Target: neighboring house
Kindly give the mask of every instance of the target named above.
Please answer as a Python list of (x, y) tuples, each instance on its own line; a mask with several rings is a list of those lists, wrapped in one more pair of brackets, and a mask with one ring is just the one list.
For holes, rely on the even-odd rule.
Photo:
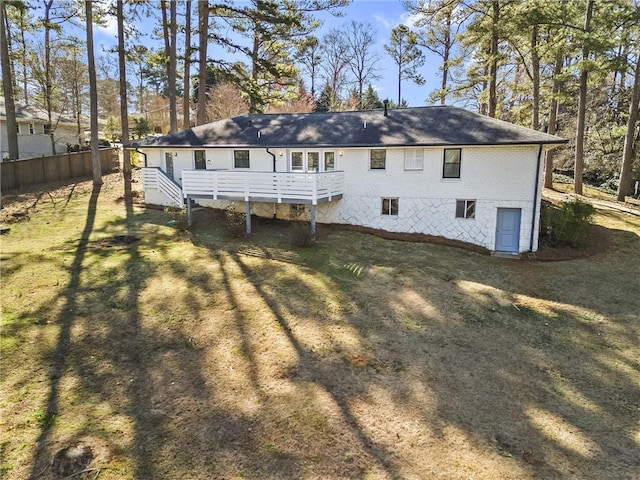
[(146, 203), (172, 205), (193, 204), (222, 208), (232, 201), (244, 201), (248, 211), (256, 215), (281, 218), (311, 218), (311, 222), (357, 225), (394, 232), (423, 233), (476, 244), (491, 250), (515, 253), (537, 250), (543, 167), (546, 151), (567, 140), (453, 107), (437, 107), (330, 113), (249, 115), (219, 121), (167, 136), (145, 140), (133, 146), (146, 157), (143, 178)]
[[(67, 151), (67, 144), (82, 144), (85, 140), (85, 129), (89, 129), (87, 119), (83, 118), (81, 125), (81, 134), (79, 139), (76, 119), (69, 118), (58, 114), (53, 114), (53, 125), (49, 124), (46, 111), (35, 106), (27, 106), (23, 103), (15, 102), (18, 139), (19, 157), (21, 159), (53, 155), (50, 135), (53, 129), (56, 153), (63, 153)], [(4, 97), (0, 96), (0, 141), (2, 160), (8, 158), (7, 120), (5, 106)]]

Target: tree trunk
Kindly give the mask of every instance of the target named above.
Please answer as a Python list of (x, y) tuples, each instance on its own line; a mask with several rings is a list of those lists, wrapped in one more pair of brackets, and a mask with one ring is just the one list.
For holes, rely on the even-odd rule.
[(50, 38), (51, 28), (50, 11), (53, 5), (53, 0), (50, 0), (45, 3), (44, 28), (45, 72), (45, 90), (44, 94), (45, 105), (47, 112), (48, 123), (50, 126), (50, 138), (52, 155), (56, 155), (55, 146), (55, 141), (53, 129), (52, 110), (52, 101), (53, 89), (51, 75), (51, 43)]
[(497, 107), (497, 80), (498, 58), (499, 35), (497, 26), (498, 24), (500, 13), (500, 9), (499, 0), (493, 0), (492, 7), (491, 45), (490, 50), (489, 79), (489, 96), (488, 115), (494, 118), (496, 117)]
[(86, 21), (87, 47), (89, 81), (90, 103), (90, 119), (91, 137), (90, 141), (93, 172), (93, 181), (94, 185), (103, 185), (102, 177), (98, 139), (98, 115), (97, 92), (93, 38), (92, 11), (92, 1), (85, 1)]
[(538, 130), (540, 126), (539, 122), (540, 100), (540, 61), (537, 46), (539, 30), (539, 26), (536, 22), (533, 26), (531, 41), (532, 72), (533, 91), (532, 112), (532, 129)]
[[(558, 100), (558, 95), (561, 87), (560, 74), (561, 74), (564, 61), (564, 53), (561, 49), (556, 55), (555, 60), (553, 77), (552, 98), (549, 111), (548, 128), (547, 132), (552, 135), (556, 134), (557, 115), (559, 103)], [(553, 188), (553, 163), (555, 152), (555, 150), (550, 150), (546, 153), (544, 187), (547, 188)]]
[(28, 85), (27, 68), (27, 53), (25, 36), (25, 32), (26, 26), (25, 27), (24, 9), (20, 9), (20, 29), (22, 49), (22, 58), (23, 88), (24, 92), (23, 93), (25, 105), (29, 105)]
[(584, 143), (586, 112), (588, 69), (585, 63), (588, 59), (590, 51), (588, 38), (593, 10), (594, 0), (588, 0), (585, 18), (584, 30), (585, 38), (583, 42), (582, 61), (583, 63), (581, 68), (579, 84), (579, 99), (577, 125), (575, 148), (574, 175), (574, 192), (579, 195), (583, 195), (583, 183), (582, 178), (584, 167)]
[(183, 129), (186, 130), (190, 128), (190, 75), (191, 53), (191, 12), (192, 8), (191, 6), (192, 0), (186, 0), (185, 11), (185, 49), (184, 72), (183, 104)]
[(398, 105), (397, 105), (399, 108), (401, 101), (401, 91), (402, 71), (402, 63), (398, 61)]
[(169, 41), (170, 47), (168, 53), (169, 60), (168, 67), (168, 88), (169, 104), (170, 126), (170, 133), (174, 133), (178, 131), (177, 122), (177, 110), (176, 87), (176, 70), (177, 66), (176, 51), (177, 27), (177, 2), (171, 0), (170, 5), (170, 23), (169, 27), (170, 37)]
[(14, 160), (18, 159), (19, 155), (16, 115), (11, 74), (11, 68), (5, 28), (6, 4), (2, 1), (0, 4), (0, 50), (3, 91), (7, 121), (8, 148), (9, 152), (9, 159)]
[(449, 10), (446, 15), (447, 34), (444, 43), (442, 74), (441, 90), (440, 103), (442, 106), (446, 106), (447, 87), (448, 83), (449, 69), (449, 60), (451, 48), (451, 34), (452, 12), (453, 11)]
[(203, 1), (201, 0), (198, 3), (199, 46), (199, 61), (198, 84), (197, 107), (197, 114), (196, 123), (199, 125), (205, 124), (207, 120), (206, 115), (206, 102), (207, 94), (206, 90), (207, 86), (207, 56), (208, 34), (208, 21), (209, 11), (208, 0)]
[(251, 58), (251, 75), (255, 90), (250, 96), (249, 114), (253, 114), (258, 113), (258, 107), (257, 103), (256, 94), (258, 90), (258, 73), (259, 75), (257, 64), (259, 56), (259, 41), (258, 32), (259, 28), (256, 28), (254, 32), (253, 43)]
[(124, 21), (123, 2), (119, 1), (117, 3), (117, 9), (116, 13), (117, 19), (118, 43), (118, 57), (120, 81), (119, 82), (120, 104), (120, 112), (122, 131), (122, 136), (121, 140), (123, 151), (123, 173), (125, 183), (131, 183), (132, 169), (130, 157), (130, 152), (128, 148), (129, 142), (128, 109), (126, 70), (125, 42), (124, 31)]
[(629, 117), (624, 141), (623, 156), (617, 196), (617, 201), (625, 201), (625, 196), (632, 194), (632, 181), (631, 174), (633, 159), (636, 124), (638, 120), (638, 110), (640, 106), (640, 50), (636, 59), (635, 76), (634, 80), (632, 101), (629, 108)]

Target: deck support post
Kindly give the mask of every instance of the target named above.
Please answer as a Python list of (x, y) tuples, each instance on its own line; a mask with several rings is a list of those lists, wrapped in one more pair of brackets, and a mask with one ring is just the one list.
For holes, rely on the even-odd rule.
[(186, 203), (187, 201), (187, 223), (188, 227), (192, 227), (192, 200), (191, 198), (187, 196)]
[(311, 240), (314, 241), (316, 240), (316, 206), (315, 204), (311, 204), (310, 216), (311, 230)]
[(246, 210), (246, 233), (247, 235), (251, 234), (251, 202), (246, 200), (245, 204)]

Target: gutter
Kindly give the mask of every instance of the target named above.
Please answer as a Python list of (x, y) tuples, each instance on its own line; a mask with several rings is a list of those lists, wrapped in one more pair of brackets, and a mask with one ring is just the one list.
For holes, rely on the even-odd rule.
[(538, 198), (538, 187), (540, 179), (541, 156), (542, 156), (543, 145), (540, 143), (537, 159), (537, 164), (535, 182), (534, 186), (533, 209), (532, 221), (531, 225), (530, 246), (529, 251), (532, 252), (533, 248), (534, 241), (536, 217)]
[(273, 171), (275, 174), (276, 170), (276, 155), (268, 149), (271, 147), (265, 147), (267, 153), (271, 155), (273, 159)]

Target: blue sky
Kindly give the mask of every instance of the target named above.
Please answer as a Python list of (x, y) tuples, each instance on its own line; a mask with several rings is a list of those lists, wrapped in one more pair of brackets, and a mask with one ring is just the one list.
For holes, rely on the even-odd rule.
[[(396, 67), (382, 46), (389, 41), (391, 30), (396, 26), (402, 23), (411, 25), (411, 21), (400, 0), (354, 0), (350, 5), (342, 9), (343, 16), (335, 17), (328, 14), (321, 15), (323, 25), (316, 35), (321, 37), (323, 32), (332, 28), (341, 26), (354, 20), (358, 22), (371, 24), (376, 34), (376, 40), (375, 49), (381, 59), (379, 63), (381, 78), (373, 83), (381, 98), (397, 99), (397, 78)], [(402, 87), (402, 97), (408, 101), (411, 106), (423, 106), (430, 92), (438, 87), (440, 80), (438, 73), (439, 62), (437, 57), (425, 50), (426, 62), (420, 72), (428, 83), (419, 87), (410, 81), (404, 80)], [(114, 44), (116, 34), (115, 21), (111, 21), (106, 27), (98, 27), (94, 30), (96, 45), (108, 46)]]

